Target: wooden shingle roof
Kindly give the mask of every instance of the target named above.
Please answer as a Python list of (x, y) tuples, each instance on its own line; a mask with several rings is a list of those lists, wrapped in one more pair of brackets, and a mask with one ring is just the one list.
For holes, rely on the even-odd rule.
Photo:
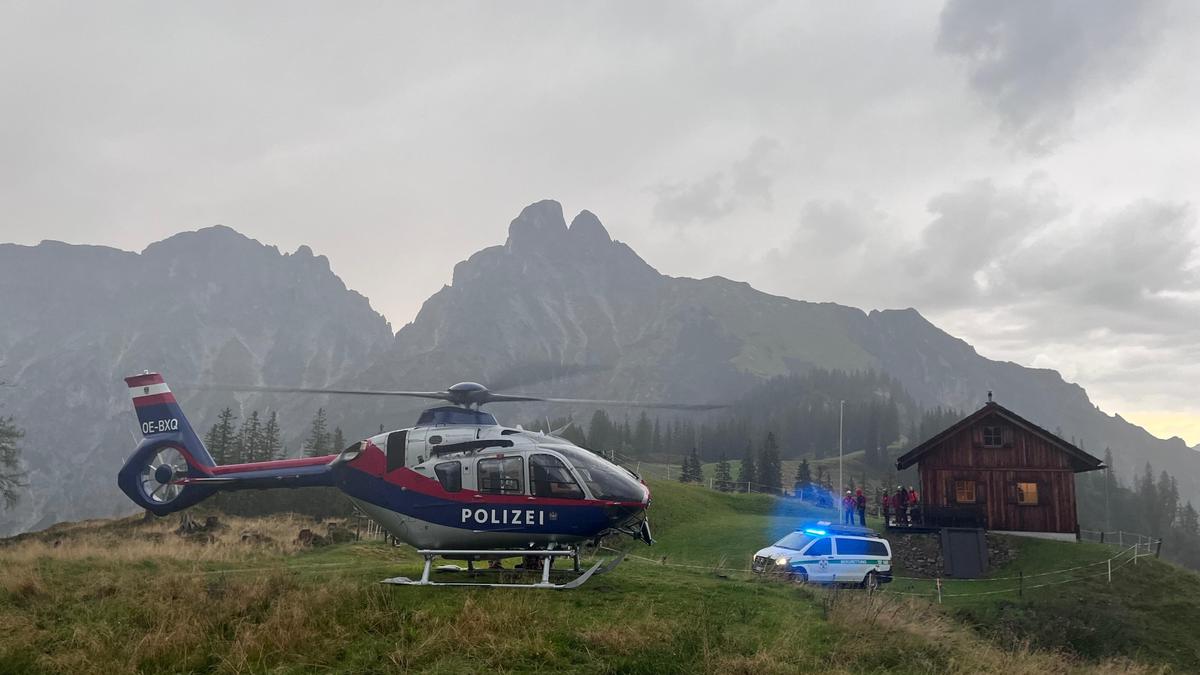
[(961, 430), (970, 426), (986, 417), (994, 415), (1003, 419), (1014, 425), (1040, 437), (1069, 455), (1076, 473), (1105, 468), (1103, 462), (1075, 445), (1031, 422), (993, 401), (989, 401), (980, 409), (915, 447), (897, 459), (896, 466), (900, 471), (915, 463), (925, 454), (937, 447), (942, 441)]

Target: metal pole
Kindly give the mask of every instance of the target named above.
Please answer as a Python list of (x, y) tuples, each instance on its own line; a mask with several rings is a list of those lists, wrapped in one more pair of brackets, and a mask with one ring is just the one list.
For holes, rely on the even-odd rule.
[(939, 576), (936, 580), (937, 593), (938, 599), (938, 604), (942, 604), (942, 581)]
[(1107, 561), (1107, 579), (1109, 584), (1111, 584), (1112, 565), (1111, 564), (1112, 560), (1110, 557)]
[(839, 405), (839, 486), (837, 494), (840, 495), (845, 486), (843, 475), (843, 433), (844, 407), (845, 400), (840, 400)]

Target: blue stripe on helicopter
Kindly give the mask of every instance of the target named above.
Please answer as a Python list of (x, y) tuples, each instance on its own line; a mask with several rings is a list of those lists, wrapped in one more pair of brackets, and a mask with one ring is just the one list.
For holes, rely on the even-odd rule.
[(623, 520), (621, 514), (629, 514), (626, 507), (589, 504), (571, 505), (499, 504), (483, 501), (457, 501), (426, 494), (394, 484), (342, 464), (334, 470), (336, 485), (349, 495), (388, 510), (434, 524), (476, 531), (506, 531), (583, 536), (592, 536)]

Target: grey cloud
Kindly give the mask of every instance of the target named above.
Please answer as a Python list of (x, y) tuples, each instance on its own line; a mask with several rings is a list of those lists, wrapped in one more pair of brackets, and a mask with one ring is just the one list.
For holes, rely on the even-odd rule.
[(760, 137), (751, 144), (745, 156), (734, 162), (728, 170), (716, 171), (690, 182), (665, 183), (653, 188), (656, 198), (652, 211), (655, 220), (667, 224), (684, 225), (714, 221), (745, 205), (769, 210), (773, 205), (772, 192), (773, 179), (769, 165), (772, 157), (780, 151), (780, 143), (773, 138)]
[(710, 222), (733, 211), (733, 203), (724, 196), (723, 177), (721, 173), (713, 173), (691, 183), (662, 184), (653, 191), (658, 195), (652, 211), (655, 220), (668, 224), (685, 225), (695, 222)]
[(1034, 175), (1016, 187), (1000, 187), (987, 180), (971, 181), (956, 191), (940, 194), (929, 201), (928, 210), (936, 216), (922, 231), (916, 245), (903, 253), (904, 265), (922, 294), (937, 297), (944, 303), (951, 298), (962, 300), (987, 292), (993, 275), (1003, 271), (997, 269), (1026, 236), (1048, 225), (1064, 213), (1057, 196), (1040, 176)]
[(1123, 84), (1146, 60), (1166, 24), (1165, 2), (1158, 0), (1131, 2), (1123, 0), (1062, 0), (1055, 2), (1020, 0), (997, 2), (986, 0), (949, 0), (942, 11), (937, 43), (939, 49), (966, 61), (971, 86), (1000, 117), (1002, 126), (1018, 146), (1035, 153), (1044, 153), (1067, 138), (1077, 106), (1089, 100), (1094, 90), (1108, 90)]

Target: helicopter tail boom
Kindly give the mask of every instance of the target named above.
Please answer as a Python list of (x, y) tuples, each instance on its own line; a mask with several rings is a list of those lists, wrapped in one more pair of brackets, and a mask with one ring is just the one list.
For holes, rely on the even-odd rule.
[(133, 502), (157, 515), (164, 515), (184, 509), (205, 499), (218, 491), (283, 487), (303, 487), (333, 485), (329, 464), (336, 456), (278, 460), (254, 463), (218, 466), (193, 429), (160, 374), (146, 373), (126, 379), (144, 438), (118, 473), (118, 486)]

